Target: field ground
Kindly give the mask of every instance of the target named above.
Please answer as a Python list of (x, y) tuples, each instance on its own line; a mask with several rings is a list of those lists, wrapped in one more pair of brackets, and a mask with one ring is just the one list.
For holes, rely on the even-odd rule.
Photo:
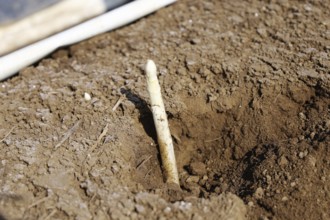
[[(323, 1), (295, 1), (281, 0), (268, 1), (210, 0), (183, 0), (123, 28), (57, 51), (33, 66), (24, 69), (18, 75), (0, 83), (1, 104), (0, 109), (0, 212), (4, 219), (234, 219), (330, 219), (330, 27), (330, 5)], [(154, 59), (158, 68), (178, 163), (182, 191), (177, 191), (164, 184), (143, 69), (147, 59)], [(84, 93), (91, 94), (91, 100), (84, 100)], [(116, 110), (112, 110), (119, 98), (121, 103)]]

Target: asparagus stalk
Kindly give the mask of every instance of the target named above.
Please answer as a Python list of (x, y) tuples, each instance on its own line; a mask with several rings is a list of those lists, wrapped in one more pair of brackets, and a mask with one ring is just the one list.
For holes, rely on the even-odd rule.
[(145, 68), (146, 72), (147, 80), (148, 91), (150, 96), (151, 104), (151, 108), (155, 125), (160, 152), (164, 171), (167, 183), (173, 183), (179, 186), (179, 180), (178, 173), (174, 151), (173, 144), (168, 124), (168, 122), (163, 101), (161, 94), (161, 90), (157, 76), (157, 69), (155, 64), (152, 60), (148, 60)]

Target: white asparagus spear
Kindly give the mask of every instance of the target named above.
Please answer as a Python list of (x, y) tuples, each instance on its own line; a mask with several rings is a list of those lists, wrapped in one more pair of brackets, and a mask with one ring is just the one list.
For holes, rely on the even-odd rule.
[(145, 68), (147, 77), (147, 84), (151, 102), (151, 108), (156, 129), (158, 142), (163, 166), (167, 183), (173, 183), (179, 185), (179, 180), (178, 173), (174, 151), (173, 144), (168, 124), (168, 122), (163, 101), (161, 94), (161, 90), (157, 76), (157, 71), (155, 63), (151, 60), (148, 60)]

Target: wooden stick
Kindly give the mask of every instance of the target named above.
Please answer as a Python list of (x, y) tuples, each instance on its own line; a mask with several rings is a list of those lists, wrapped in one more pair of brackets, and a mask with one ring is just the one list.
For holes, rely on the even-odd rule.
[(0, 140), (0, 142), (2, 142), (12, 133), (15, 128), (15, 127), (16, 126), (12, 127), (8, 133)]
[(41, 203), (49, 199), (51, 196), (46, 196), (48, 197), (44, 197), (38, 200), (27, 207), (27, 209), (29, 209), (40, 204)]
[(55, 150), (56, 149), (62, 145), (77, 129), (79, 127), (80, 121), (79, 119), (74, 125), (74, 126), (67, 131), (64, 135), (60, 142), (55, 146)]
[(112, 109), (113, 112), (115, 112), (118, 107), (122, 102), (124, 100), (124, 96), (122, 94), (119, 99), (118, 99), (116, 103)]
[(157, 71), (155, 63), (151, 60), (148, 60), (146, 66), (146, 70), (148, 90), (150, 96), (151, 104), (151, 108), (156, 129), (158, 142), (163, 166), (167, 183), (173, 183), (179, 185), (179, 180), (173, 144), (168, 124), (168, 122), (163, 101), (161, 94), (161, 90), (157, 76)]
[(138, 169), (144, 164), (152, 158), (152, 155), (151, 155), (145, 159), (141, 160), (143, 161), (139, 163), (136, 167), (136, 169)]
[(54, 215), (55, 215), (57, 211), (56, 209), (57, 208), (53, 209), (51, 213), (47, 216), (43, 219), (45, 220), (48, 220), (49, 219)]
[(90, 149), (88, 149), (87, 153), (84, 160), (83, 161), (82, 165), (81, 166), (81, 172), (84, 173), (84, 170), (89, 170), (89, 167), (93, 166), (91, 165), (90, 164), (88, 168), (85, 167), (87, 160), (91, 155), (89, 154), (93, 153), (93, 152), (101, 142), (103, 138), (107, 133), (108, 132), (108, 128), (109, 124), (106, 124), (102, 131), (102, 132), (99, 136), (96, 141)]

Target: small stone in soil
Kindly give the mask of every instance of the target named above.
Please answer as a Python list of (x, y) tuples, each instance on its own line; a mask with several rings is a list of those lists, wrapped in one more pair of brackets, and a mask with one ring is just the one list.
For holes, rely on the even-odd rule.
[(206, 165), (204, 163), (200, 162), (194, 162), (190, 163), (188, 171), (193, 175), (197, 175), (202, 176), (206, 174)]
[(188, 183), (197, 183), (199, 181), (199, 177), (197, 176), (189, 176), (186, 181)]
[(85, 92), (84, 94), (84, 98), (86, 101), (90, 101), (91, 99), (91, 95), (90, 94)]
[(255, 198), (260, 199), (263, 197), (264, 193), (264, 192), (263, 188), (259, 187), (258, 187), (255, 192), (254, 195)]
[(144, 206), (142, 205), (137, 204), (136, 203), (135, 208), (138, 213), (143, 213), (145, 210)]
[(288, 161), (285, 156), (281, 156), (279, 160), (278, 159), (278, 163), (280, 166), (284, 166), (288, 164)]

